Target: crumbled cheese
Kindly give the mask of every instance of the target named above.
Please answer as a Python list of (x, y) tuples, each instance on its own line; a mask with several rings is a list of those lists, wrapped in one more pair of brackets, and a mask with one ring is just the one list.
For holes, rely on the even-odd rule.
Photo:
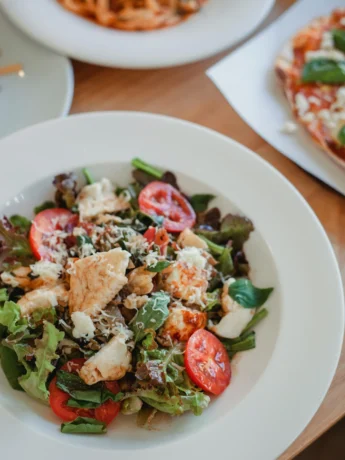
[(43, 278), (50, 278), (56, 280), (58, 279), (62, 272), (63, 268), (61, 264), (55, 263), (45, 260), (41, 260), (31, 265), (30, 266), (32, 273), (32, 275), (37, 276), (39, 276)]
[(191, 246), (183, 249), (178, 252), (177, 256), (177, 260), (180, 261), (185, 262), (188, 266), (193, 266), (199, 269), (205, 269), (207, 261), (205, 257), (201, 254), (201, 250), (195, 247)]
[(87, 233), (85, 229), (81, 227), (75, 227), (73, 230), (73, 236), (76, 236), (74, 237), (85, 235)]
[(321, 43), (320, 48), (323, 49), (329, 50), (334, 49), (334, 42), (332, 33), (329, 31), (325, 31), (322, 36), (322, 40)]
[(306, 52), (306, 60), (307, 62), (315, 59), (326, 58), (324, 59), (329, 59), (337, 61), (345, 61), (345, 54), (340, 51), (334, 49), (330, 50), (328, 49), (321, 49), (319, 50)]
[(303, 117), (308, 111), (310, 107), (308, 99), (307, 99), (303, 93), (297, 93), (295, 97), (296, 109), (297, 107), (298, 115), (301, 117)]
[(287, 134), (292, 134), (296, 132), (298, 128), (298, 125), (292, 121), (286, 121), (283, 126), (282, 126), (280, 131)]
[(340, 87), (337, 91), (336, 96), (336, 100), (332, 107), (333, 108), (341, 108), (345, 110), (345, 87)]
[(90, 316), (80, 311), (72, 313), (71, 318), (73, 322), (74, 328), (72, 333), (74, 337), (78, 339), (83, 338), (89, 340), (93, 338), (94, 336), (95, 327)]
[(309, 102), (314, 104), (318, 106), (322, 105), (321, 104), (321, 103), (320, 99), (315, 96), (310, 96), (308, 99)]
[(96, 251), (94, 247), (91, 243), (85, 243), (79, 248), (79, 252), (80, 258), (84, 258), (92, 255), (96, 253)]
[(154, 267), (159, 262), (160, 256), (157, 251), (149, 251), (149, 252), (146, 256), (142, 257), (142, 261), (148, 266)]
[(307, 112), (302, 118), (303, 121), (307, 123), (311, 123), (312, 122), (316, 119), (316, 115), (315, 114), (311, 112)]

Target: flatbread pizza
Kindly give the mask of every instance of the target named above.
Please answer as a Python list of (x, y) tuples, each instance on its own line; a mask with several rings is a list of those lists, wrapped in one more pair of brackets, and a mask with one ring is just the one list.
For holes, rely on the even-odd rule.
[(308, 25), (297, 33), (285, 46), (275, 63), (276, 73), (295, 117), (300, 124), (305, 127), (316, 143), (335, 160), (345, 167), (345, 8), (335, 10), (328, 16), (315, 19)]

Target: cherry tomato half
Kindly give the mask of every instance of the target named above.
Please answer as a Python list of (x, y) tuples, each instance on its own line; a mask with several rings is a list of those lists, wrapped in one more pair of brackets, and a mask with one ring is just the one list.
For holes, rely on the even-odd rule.
[[(74, 421), (78, 416), (94, 418), (105, 423), (107, 425), (111, 423), (113, 419), (117, 416), (120, 410), (120, 403), (109, 400), (96, 409), (80, 409), (67, 406), (67, 402), (70, 398), (69, 395), (57, 387), (56, 382), (56, 377), (54, 377), (49, 386), (50, 395), (49, 400), (50, 405), (54, 413), (61, 419), (65, 421)], [(67, 372), (76, 373), (81, 369), (86, 360), (83, 358), (76, 358), (67, 362), (61, 369)], [(115, 394), (119, 392), (119, 387), (117, 382), (105, 382), (106, 387)]]
[[(34, 255), (37, 259), (50, 259), (49, 235), (56, 230), (67, 230), (72, 231), (73, 227), (77, 225), (78, 220), (78, 216), (65, 209), (59, 208), (54, 208), (52, 209), (47, 209), (37, 214), (34, 220), (33, 220), (29, 235), (29, 240), (32, 251)], [(48, 244), (44, 244), (45, 236)]]
[(226, 351), (222, 343), (211, 333), (203, 329), (199, 329), (188, 340), (185, 353), (185, 366), (188, 375), (193, 382), (204, 390), (215, 395), (220, 395), (230, 383), (231, 375), (231, 371), (230, 362)]
[(194, 226), (196, 219), (195, 212), (190, 204), (182, 195), (179, 191), (169, 184), (157, 181), (155, 181), (150, 183), (140, 192), (138, 201), (140, 209), (143, 212), (150, 215), (159, 215), (165, 217), (163, 224), (164, 228), (170, 232), (181, 232), (186, 228), (190, 228)]

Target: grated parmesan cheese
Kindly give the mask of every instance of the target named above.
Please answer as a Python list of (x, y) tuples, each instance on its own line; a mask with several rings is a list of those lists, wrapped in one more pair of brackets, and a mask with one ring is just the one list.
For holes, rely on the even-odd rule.
[(54, 263), (46, 260), (41, 260), (31, 265), (30, 266), (31, 271), (34, 276), (39, 276), (43, 278), (50, 278), (56, 280), (59, 278), (63, 270), (63, 269), (62, 265), (58, 263)]
[(190, 246), (178, 251), (177, 256), (177, 260), (180, 261), (184, 262), (189, 266), (193, 266), (199, 269), (205, 269), (207, 262), (206, 258), (201, 254), (201, 250), (195, 247), (191, 246)]

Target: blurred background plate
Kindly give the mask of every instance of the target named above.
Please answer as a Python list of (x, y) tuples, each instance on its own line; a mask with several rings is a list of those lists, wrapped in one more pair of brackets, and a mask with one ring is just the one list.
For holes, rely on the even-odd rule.
[(188, 20), (174, 27), (148, 32), (127, 32), (105, 28), (77, 16), (63, 9), (56, 0), (0, 0), (1, 5), (10, 19), (25, 32), (42, 43), (61, 53), (86, 62), (113, 67), (132, 68), (153, 68), (173, 66), (197, 61), (215, 54), (233, 45), (253, 31), (266, 16), (274, 4), (274, 0), (209, 0), (203, 9)]
[(18, 74), (12, 74), (0, 76), (0, 137), (4, 136), (30, 125), (50, 119), (66, 115), (69, 111), (73, 96), (74, 85), (72, 68), (68, 59), (58, 55), (44, 47), (32, 41), (16, 28), (0, 13), (0, 68), (13, 64), (21, 64), (24, 74), (21, 78)]

